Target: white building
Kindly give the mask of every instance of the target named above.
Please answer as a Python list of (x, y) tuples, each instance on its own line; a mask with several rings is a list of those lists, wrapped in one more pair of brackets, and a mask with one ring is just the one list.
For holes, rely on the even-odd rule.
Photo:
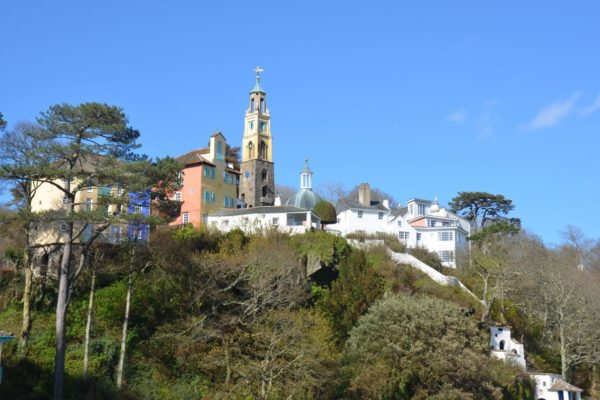
[(581, 400), (581, 393), (583, 390), (564, 381), (561, 375), (544, 373), (531, 373), (530, 376), (535, 381), (536, 385), (534, 400)]
[(371, 201), (371, 195), (369, 185), (364, 183), (359, 186), (359, 200), (341, 199), (336, 206), (338, 220), (336, 224), (328, 225), (326, 229), (336, 231), (343, 236), (354, 233), (370, 235), (391, 234), (397, 237), (410, 248), (423, 247), (438, 254), (443, 264), (449, 267), (456, 267), (456, 252), (468, 247), (467, 237), (470, 231), (470, 226), (468, 222), (447, 210), (439, 207), (437, 201), (414, 199), (408, 200), (407, 207), (399, 208), (390, 208), (389, 202), (385, 200), (381, 202)]
[(506, 326), (492, 326), (490, 329), (490, 352), (492, 357), (504, 360), (515, 366), (517, 366), (524, 371), (526, 370), (526, 365), (523, 345), (512, 339), (510, 327)]
[(292, 206), (264, 206), (258, 207), (239, 209), (225, 209), (208, 216), (208, 226), (213, 227), (221, 231), (228, 232), (234, 229), (240, 229), (249, 234), (262, 233), (272, 229), (291, 234), (299, 234), (304, 233), (313, 229), (320, 229), (321, 226), (319, 217), (311, 211)]

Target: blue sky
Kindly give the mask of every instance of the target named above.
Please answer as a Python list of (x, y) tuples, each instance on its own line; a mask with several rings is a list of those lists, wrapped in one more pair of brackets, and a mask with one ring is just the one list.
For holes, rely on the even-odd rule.
[(0, 11), (0, 108), (10, 125), (19, 120), (30, 120), (53, 104), (97, 101), (123, 106), (133, 126), (142, 132), (143, 151), (152, 156), (178, 155), (207, 144), (209, 135), (220, 129), (233, 145), (241, 143), (243, 116), (254, 80), (253, 68), (258, 64), (265, 69), (262, 82), (271, 110), (277, 183), (296, 186), (305, 155), (315, 173), (313, 184), (343, 183), (348, 189), (365, 180), (403, 202), (412, 197), (438, 198), (445, 204), (459, 191), (490, 191), (513, 199), (525, 226), (551, 244), (560, 241), (559, 231), (567, 224), (579, 225), (589, 237), (600, 238), (600, 218), (596, 209), (600, 195), (600, 23), (600, 3), (593, 1), (553, 1), (451, 2), (251, 1), (204, 2), (196, 1), (52, 1), (6, 1)]

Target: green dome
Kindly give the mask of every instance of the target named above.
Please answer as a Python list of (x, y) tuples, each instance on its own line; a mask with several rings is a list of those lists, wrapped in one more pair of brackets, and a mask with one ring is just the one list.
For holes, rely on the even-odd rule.
[(293, 206), (301, 208), (308, 210), (312, 210), (318, 202), (323, 201), (320, 197), (310, 189), (302, 189), (293, 195), (286, 201), (286, 205)]

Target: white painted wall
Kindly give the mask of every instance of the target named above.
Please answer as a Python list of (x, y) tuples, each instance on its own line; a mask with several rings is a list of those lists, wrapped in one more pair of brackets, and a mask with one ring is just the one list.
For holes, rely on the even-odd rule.
[(490, 327), (490, 347), (492, 356), (509, 362), (525, 371), (526, 367), (524, 352), (524, 346), (512, 339), (510, 327), (503, 326), (505, 327)]
[(240, 229), (245, 232), (251, 234), (264, 232), (271, 229), (276, 229), (282, 232), (293, 234), (299, 234), (304, 233), (313, 229), (320, 229), (320, 223), (317, 217), (309, 210), (305, 214), (306, 219), (303, 225), (288, 225), (288, 219), (298, 213), (287, 213), (283, 212), (277, 213), (251, 213), (239, 215), (227, 216), (220, 216), (208, 215), (208, 226), (224, 232), (228, 232), (235, 229)]

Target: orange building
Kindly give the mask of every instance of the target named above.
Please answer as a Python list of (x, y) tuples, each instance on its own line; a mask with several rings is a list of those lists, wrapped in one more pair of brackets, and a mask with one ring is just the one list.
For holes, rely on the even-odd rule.
[(170, 223), (171, 226), (179, 226), (191, 224), (195, 227), (199, 227), (206, 223), (208, 215), (223, 209), (229, 209), (237, 208), (237, 201), (238, 195), (237, 191), (240, 172), (227, 162), (225, 158), (227, 143), (221, 132), (211, 135), (207, 148), (193, 150), (177, 158), (184, 166), (181, 172), (181, 187), (175, 194), (173, 199), (181, 202), (181, 210), (177, 218)]

